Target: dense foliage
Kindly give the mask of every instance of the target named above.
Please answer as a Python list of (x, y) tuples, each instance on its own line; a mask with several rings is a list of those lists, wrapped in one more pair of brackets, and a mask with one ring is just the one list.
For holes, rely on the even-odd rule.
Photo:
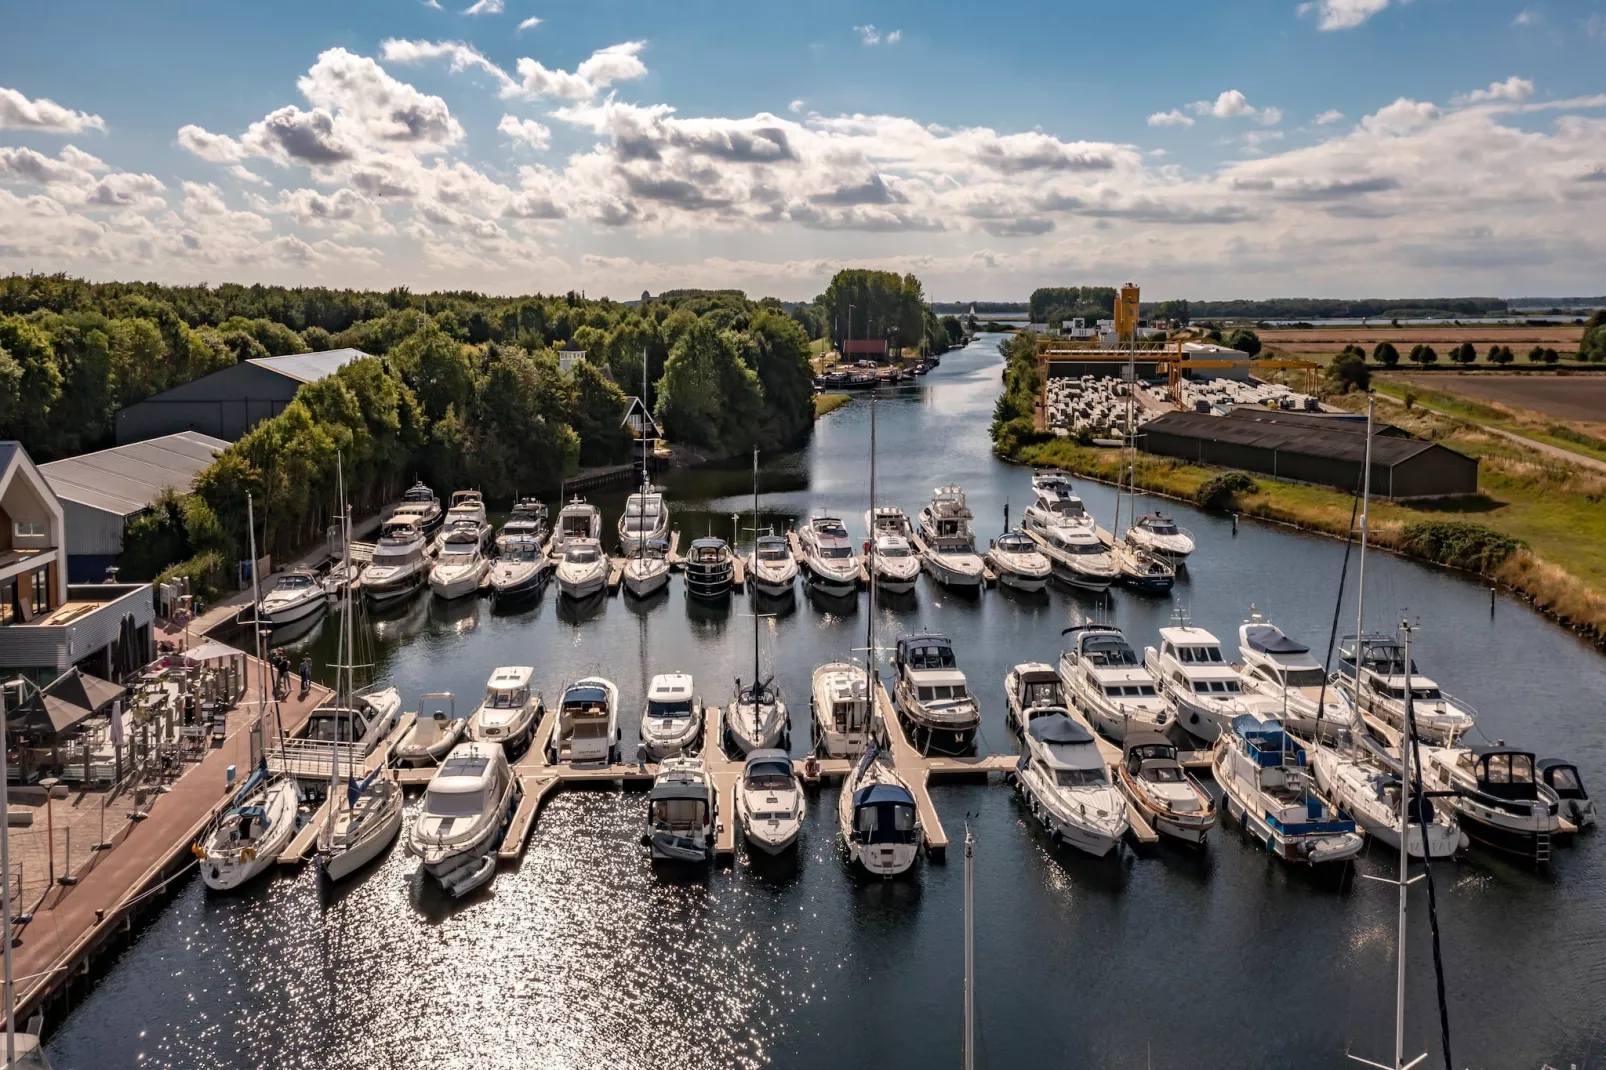
[(1031, 322), (1044, 323), (1057, 327), (1063, 320), (1079, 317), (1089, 321), (1112, 318), (1118, 291), (1112, 287), (1088, 286), (1084, 287), (1043, 287), (1033, 291), (1028, 303)]
[(904, 347), (940, 353), (949, 349), (949, 337), (926, 300), (920, 280), (914, 275), (864, 269), (846, 269), (838, 272), (814, 303), (820, 311), (833, 344), (840, 348), (846, 339), (887, 339), (890, 350)]
[(1034, 415), (1042, 383), (1036, 367), (1036, 348), (1037, 336), (1029, 332), (1021, 332), (1003, 341), (999, 348), (1005, 359), (1003, 375), (1003, 390), (995, 404), (994, 417), (990, 428), (995, 450), (1002, 456), (1011, 457), (1022, 447), (1044, 440), (1050, 436), (1036, 429)]
[[(1587, 320), (1579, 348), (1578, 356), (1580, 360), (1599, 362), (1606, 362), (1606, 309), (1599, 309)], [(1544, 356), (1549, 360), (1549, 353)]]
[(1259, 489), (1258, 484), (1246, 473), (1239, 471), (1228, 471), (1207, 479), (1194, 491), (1194, 502), (1203, 509), (1230, 510), (1236, 505), (1238, 496), (1256, 493)]
[(1401, 533), (1400, 548), (1407, 553), (1456, 567), (1488, 574), (1524, 546), (1520, 541), (1486, 526), (1464, 521), (1443, 520), (1419, 522), (1407, 525)]

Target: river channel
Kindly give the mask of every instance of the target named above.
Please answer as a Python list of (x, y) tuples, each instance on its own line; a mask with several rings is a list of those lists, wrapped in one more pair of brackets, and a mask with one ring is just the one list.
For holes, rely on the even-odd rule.
[[(932, 789), (955, 848), (944, 865), (922, 859), (912, 879), (879, 883), (854, 876), (835, 844), (835, 785), (814, 795), (799, 855), (778, 865), (747, 856), (703, 875), (655, 873), (638, 844), (644, 797), (618, 788), (559, 792), (544, 806), (523, 861), (460, 904), (425, 886), (403, 848), (331, 894), (312, 870), (268, 878), (241, 896), (209, 896), (193, 878), (55, 1031), (47, 1050), (56, 1068), (601, 1068), (943, 1066), (959, 1059), (963, 973), (963, 825), (974, 832), (978, 1065), (1152, 1068), (1346, 1066), (1345, 1050), (1386, 1063), (1393, 1045), (1396, 890), (1361, 875), (1394, 876), (1394, 858), (1375, 845), (1339, 874), (1313, 874), (1276, 861), (1225, 822), (1201, 852), (1162, 844), (1097, 860), (1055, 849), (998, 778)], [(1606, 842), (1598, 831), (1559, 849), (1551, 873), (1536, 873), (1480, 851), (1434, 867), (1457, 1067), (1567, 1067), (1606, 1043)], [(1116, 591), (1106, 603), (1082, 593), (950, 595), (923, 578), (913, 597), (876, 610), (878, 639), (924, 628), (948, 633), (985, 711), (980, 750), (1011, 753), (1001, 681), (1011, 663), (1058, 658), (1061, 628), (1102, 613), (1141, 648), (1179, 607), (1233, 650), (1251, 603), (1321, 654), (1332, 623), (1343, 543), (1169, 505), (1200, 542), (1171, 598)], [(620, 685), (627, 754), (651, 674), (689, 670), (707, 702), (727, 702), (734, 676), (750, 677), (755, 618), (746, 596), (716, 610), (686, 600), (680, 579), (645, 605), (618, 596), (576, 616), (550, 590), (533, 608), (503, 616), (486, 601), (417, 601), (370, 624), (379, 672), (400, 686), (408, 709), (422, 692), (451, 691), (470, 709), (495, 665), (531, 664), (550, 704), (569, 678), (599, 670)], [(1596, 796), (1606, 794), (1606, 658), (1565, 630), (1465, 576), (1376, 553), (1367, 562), (1369, 628), (1419, 622), (1414, 646), (1420, 668), (1479, 709), (1481, 733), (1575, 760)], [(996, 336), (984, 336), (923, 379), (891, 391), (878, 403), (878, 497), (915, 513), (941, 482), (963, 484), (984, 538), (1028, 503), (1029, 473), (993, 457), (986, 434), (1001, 372)], [(869, 402), (862, 397), (821, 420), (807, 448), (762, 459), (760, 524), (781, 526), (825, 506), (861, 533), (868, 489)], [(775, 672), (792, 705), (794, 753), (806, 749), (810, 670), (865, 645), (866, 602), (821, 605), (801, 595), (757, 618), (765, 673)], [(739, 466), (673, 472), (666, 480), (682, 537), (753, 527), (750, 469)], [(1424, 887), (1411, 890), (1406, 1050), (1441, 1065)], [(330, 680), (335, 616), (303, 641)], [(1109, 527), (1114, 491), (1084, 482), (1086, 504)], [(595, 496), (611, 536), (624, 493)], [(1344, 600), (1344, 631), (1354, 630), (1353, 589)]]

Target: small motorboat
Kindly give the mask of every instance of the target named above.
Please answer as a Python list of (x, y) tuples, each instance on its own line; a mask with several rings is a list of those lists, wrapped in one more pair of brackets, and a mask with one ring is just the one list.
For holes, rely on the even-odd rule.
[(1175, 564), (1179, 564), (1194, 551), (1196, 544), (1192, 533), (1177, 525), (1173, 517), (1157, 511), (1141, 516), (1126, 534), (1128, 542), (1158, 555)]
[(815, 747), (828, 758), (854, 758), (862, 754), (867, 743), (871, 712), (867, 694), (868, 682), (865, 667), (851, 660), (820, 665), (813, 672), (811, 684), (811, 706)]
[(798, 566), (784, 537), (773, 535), (758, 536), (748, 563), (751, 582), (758, 593), (773, 596), (787, 595), (792, 592), (798, 572)]
[(532, 536), (504, 536), (498, 538), (499, 555), (491, 565), (489, 582), (493, 598), (499, 603), (516, 601), (532, 597), (538, 593), (549, 576), (551, 565), (538, 540)]
[(913, 743), (925, 753), (962, 754), (972, 749), (980, 723), (980, 710), (974, 696), (970, 694), (966, 677), (959, 668), (949, 638), (936, 633), (915, 633), (899, 636), (896, 641), (894, 663), (895, 677), (892, 697), (895, 710), (909, 726)]
[(1215, 780), (1223, 790), (1223, 805), (1249, 836), (1278, 858), (1291, 862), (1310, 864), (1344, 862), (1357, 856), (1365, 844), (1354, 823), (1320, 794), (1307, 762), (1306, 749), (1287, 734), (1280, 721), (1247, 714), (1236, 717), (1215, 743), (1212, 759)]
[(555, 572), (560, 594), (571, 599), (580, 600), (599, 593), (606, 586), (609, 563), (597, 541), (591, 539), (571, 538), (565, 541)]
[(714, 859), (717, 825), (717, 794), (712, 777), (701, 759), (686, 757), (667, 758), (661, 763), (649, 794), (649, 805), (643, 842), (654, 861), (710, 862)]
[(1149, 593), (1161, 593), (1171, 590), (1175, 582), (1175, 568), (1160, 555), (1137, 544), (1129, 542), (1117, 542), (1111, 551), (1115, 561), (1120, 582), (1132, 589)]
[(1017, 733), (1024, 733), (1031, 721), (1040, 716), (1068, 710), (1064, 689), (1056, 668), (1046, 663), (1022, 663), (1014, 666), (1006, 673), (1004, 682), (1007, 707), (1007, 720)]
[(400, 765), (417, 767), (437, 764), (458, 745), (466, 730), (466, 719), (455, 714), (455, 697), (449, 692), (422, 694), (420, 701), (420, 710), (412, 725), (397, 744), (393, 752), (395, 762)]
[(1561, 759), (1548, 758), (1539, 760), (1537, 765), (1543, 782), (1557, 795), (1561, 816), (1578, 828), (1596, 825), (1596, 812), (1593, 800), (1588, 796), (1577, 767), (1572, 763)]
[(647, 758), (655, 761), (682, 754), (690, 748), (702, 731), (702, 705), (694, 698), (692, 676), (683, 672), (655, 675), (649, 683), (646, 706), (640, 723), (639, 736)]
[(750, 751), (735, 792), (735, 804), (747, 842), (766, 854), (778, 855), (793, 847), (798, 840), (806, 810), (806, 804), (801, 781), (788, 754), (780, 749)]
[(296, 832), (299, 792), (295, 778), (285, 775), (270, 775), (265, 756), (251, 775), (191, 849), (199, 864), (204, 885), (212, 891), (232, 891), (244, 885), (273, 866)]
[(521, 498), (516, 501), (506, 520), (496, 536), (496, 546), (501, 553), (504, 541), (530, 539), (539, 547), (544, 544), (549, 534), (549, 520), (547, 506), (537, 498)]
[(846, 777), (838, 799), (839, 830), (851, 860), (873, 876), (891, 877), (910, 871), (916, 862), (922, 833), (915, 799), (906, 782), (876, 746), (871, 744)]
[(1017, 766), (1016, 782), (1032, 814), (1044, 825), (1055, 845), (1066, 844), (1099, 858), (1115, 848), (1129, 827), (1124, 799), (1111, 781), (1108, 767), (1091, 730), (1061, 711), (1031, 719), (1023, 736), (1026, 749)]
[(734, 580), (734, 557), (724, 539), (710, 536), (693, 540), (684, 561), (685, 580), (687, 592), (691, 597), (706, 600), (717, 600), (730, 595)]
[(321, 612), (327, 607), (328, 591), (316, 573), (309, 569), (294, 569), (278, 577), (273, 588), (262, 598), (257, 607), (257, 620), (272, 627), (279, 627)]
[(668, 559), (668, 544), (661, 540), (652, 540), (642, 544), (627, 561), (623, 570), (622, 582), (626, 591), (637, 598), (645, 598), (665, 588), (668, 584), (670, 573), (670, 563)]
[(489, 882), (496, 869), (496, 852), (517, 805), (521, 788), (501, 746), (470, 742), (457, 745), (439, 767), (427, 787), (421, 809), (409, 832), (408, 851), (421, 859), (425, 872), (455, 899)]
[(479, 742), (500, 744), (512, 754), (527, 744), (543, 712), (542, 697), (530, 687), (534, 669), (529, 666), (503, 666), (495, 669), (487, 682), (485, 696), (468, 721), (467, 731), (469, 739)]
[(618, 724), (618, 689), (611, 681), (598, 677), (585, 677), (565, 689), (558, 710), (558, 720), (551, 745), (551, 757), (554, 763), (579, 764), (583, 763), (610, 764), (616, 760), (620, 731)]
[(978, 589), (983, 581), (983, 561), (976, 552), (971, 512), (967, 505), (963, 488), (950, 485), (936, 488), (931, 502), (920, 511), (918, 522), (919, 535), (924, 544), (922, 558), (927, 570), (938, 582), (951, 587)]
[(1031, 592), (1040, 591), (1046, 586), (1051, 574), (1051, 562), (1038, 548), (1036, 541), (1023, 531), (1012, 530), (991, 541), (985, 560), (1001, 584), (1019, 590)]
[(480, 532), (468, 525), (448, 524), (439, 541), (436, 561), (429, 575), (430, 586), (436, 596), (448, 600), (459, 598), (475, 593), (492, 568), (491, 562), (483, 553), (483, 542)]
[(1217, 823), (1217, 812), (1211, 796), (1180, 764), (1177, 747), (1161, 733), (1141, 731), (1129, 733), (1123, 745), (1123, 757), (1117, 771), (1118, 785), (1147, 822), (1159, 833), (1191, 843), (1203, 843), (1206, 833)]
[(1538, 776), (1533, 753), (1506, 745), (1502, 739), (1491, 745), (1479, 745), (1468, 748), (1421, 746), (1424, 787), (1430, 791), (1450, 793), (1445, 800), (1455, 809), (1462, 832), (1481, 845), (1518, 856), (1541, 866), (1550, 863), (1552, 840), (1560, 831), (1560, 799), (1556, 790)]

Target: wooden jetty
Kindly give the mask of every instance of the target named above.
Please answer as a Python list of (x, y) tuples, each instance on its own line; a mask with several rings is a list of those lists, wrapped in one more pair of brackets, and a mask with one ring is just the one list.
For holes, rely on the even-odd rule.
[(740, 591), (745, 590), (747, 565), (745, 559), (733, 552), (733, 586), (735, 590)]
[(622, 557), (614, 557), (609, 560), (609, 570), (606, 585), (607, 592), (611, 595), (617, 593), (621, 585), (624, 570), (627, 564), (627, 559)]

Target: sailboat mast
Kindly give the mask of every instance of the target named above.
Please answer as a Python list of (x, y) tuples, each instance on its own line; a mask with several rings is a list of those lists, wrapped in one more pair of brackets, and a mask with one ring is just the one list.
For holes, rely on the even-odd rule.
[(253, 616), (254, 647), (259, 669), (259, 709), (256, 727), (258, 739), (262, 750), (266, 749), (266, 733), (265, 718), (268, 681), (260, 615), (261, 598), (259, 572), (259, 563), (254, 528), (254, 505), (251, 493), (247, 491), (248, 523), (248, 543), (251, 556), (251, 568), (253, 591), (256, 607)]
[[(873, 569), (873, 555), (866, 570), (869, 575), (866, 630), (866, 698), (868, 713), (866, 720), (867, 727), (873, 723), (877, 709), (874, 692), (875, 683), (874, 668), (875, 649), (874, 638), (876, 579)], [(870, 393), (871, 431), (871, 487), (870, 491), (871, 535), (871, 545), (873, 554), (875, 510), (874, 479), (875, 449), (876, 401), (877, 387), (872, 386)]]
[[(753, 695), (754, 719), (757, 724), (759, 700), (759, 619), (758, 606), (755, 600), (754, 607), (754, 658)], [(753, 558), (755, 566), (757, 561), (756, 547), (757, 533), (757, 484), (759, 451), (755, 445), (753, 452), (754, 500), (754, 534), (755, 540)], [(748, 582), (752, 583), (757, 578), (749, 576)]]
[(965, 953), (963, 1070), (975, 1070), (975, 1032), (974, 1009), (975, 976), (974, 963), (973, 874), (973, 838), (967, 822), (965, 842), (964, 926)]
[[(1409, 741), (1414, 736), (1413, 725), (1414, 711), (1410, 653), (1411, 627), (1409, 622), (1402, 621), (1401, 629), (1404, 634), (1404, 648), (1406, 687), (1404, 714), (1404, 732), (1401, 737), (1400, 749), (1399, 836), (1397, 971), (1395, 1047), (1395, 1068), (1404, 1067), (1404, 1029), (1405, 1007), (1408, 872), (1408, 814), (1410, 778)], [(1422, 829), (1425, 861), (1427, 829)]]
[(1369, 503), (1373, 429), (1374, 399), (1368, 397), (1367, 422), (1364, 457), (1363, 488), (1360, 528), (1360, 545), (1358, 570), (1357, 615), (1356, 639), (1354, 651), (1354, 663), (1357, 709), (1359, 701), (1360, 667), (1364, 629), (1364, 585), (1365, 565), (1369, 526)]

